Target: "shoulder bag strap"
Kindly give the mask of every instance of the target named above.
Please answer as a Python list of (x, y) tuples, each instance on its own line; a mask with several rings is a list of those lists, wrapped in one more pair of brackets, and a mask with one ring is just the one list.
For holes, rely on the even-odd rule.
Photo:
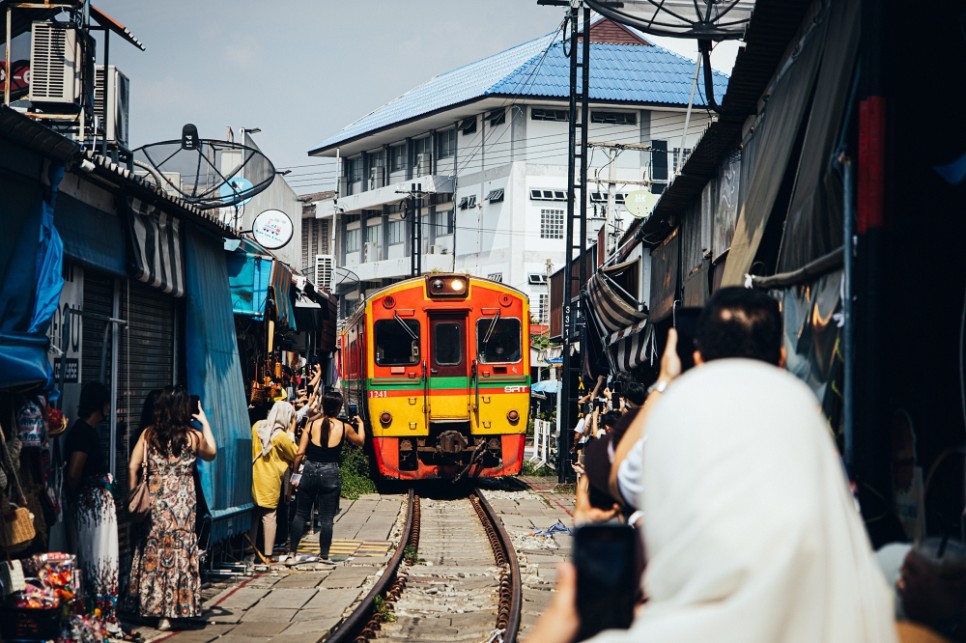
[(6, 438), (1, 424), (0, 426), (0, 446), (2, 446), (2, 454), (11, 478), (15, 491), (18, 495), (22, 505), (26, 506), (27, 500), (20, 483), (19, 476), (19, 472), (17, 468), (14, 464), (8, 448)]

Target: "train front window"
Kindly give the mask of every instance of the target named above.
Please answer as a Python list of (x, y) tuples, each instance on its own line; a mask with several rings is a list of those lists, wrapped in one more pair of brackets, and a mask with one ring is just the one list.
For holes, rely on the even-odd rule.
[(462, 350), (463, 342), (461, 325), (457, 323), (441, 322), (435, 324), (433, 328), (433, 350), (435, 363), (441, 365), (459, 365), (462, 361)]
[(482, 318), (477, 321), (477, 346), (480, 363), (507, 363), (520, 361), (522, 356), (521, 323), (519, 319), (495, 317), (497, 318)]
[(398, 318), (390, 320), (380, 320), (375, 322), (375, 360), (377, 365), (385, 366), (406, 365), (414, 365), (418, 363), (420, 358), (420, 329), (419, 324), (416, 320)]

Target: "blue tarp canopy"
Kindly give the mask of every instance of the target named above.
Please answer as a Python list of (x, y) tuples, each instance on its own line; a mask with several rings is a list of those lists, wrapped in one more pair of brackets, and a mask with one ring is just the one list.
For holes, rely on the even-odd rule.
[(194, 229), (189, 229), (185, 240), (186, 288), (186, 367), (188, 388), (199, 395), (217, 441), (218, 455), (213, 462), (199, 462), (199, 470), (203, 491), (212, 514), (212, 542), (217, 542), (233, 535), (246, 532), (250, 526), (252, 502), (251, 493), (251, 435), (243, 375), (239, 358), (233, 315), (228, 303), (233, 299), (229, 292), (226, 259), (221, 240), (210, 239)]
[(4, 234), (0, 236), (0, 389), (43, 384), (49, 390), (53, 388), (52, 368), (47, 354), (48, 340), (46, 333), (53, 315), (59, 304), (62, 287), (63, 242), (54, 225), (55, 196), (64, 171), (61, 166), (52, 165), (50, 171), (50, 187), (42, 186), (38, 183), (0, 178), (0, 189), (4, 195), (0, 215), (4, 223)]
[(531, 392), (536, 393), (558, 393), (560, 386), (560, 380), (542, 380), (531, 385)]
[(291, 270), (282, 262), (263, 252), (258, 252), (258, 247), (247, 241), (237, 251), (227, 253), (228, 279), (231, 293), (232, 309), (235, 314), (250, 316), (258, 320), (263, 320), (266, 313), (266, 303), (272, 293), (276, 309), (276, 321), (280, 326), (296, 330), (295, 316), (291, 298), (292, 278)]

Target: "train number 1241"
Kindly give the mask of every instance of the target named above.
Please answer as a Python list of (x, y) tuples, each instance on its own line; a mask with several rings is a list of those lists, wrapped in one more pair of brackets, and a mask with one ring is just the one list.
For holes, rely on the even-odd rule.
[(384, 390), (369, 390), (368, 393), (368, 398), (372, 399), (373, 398), (388, 398), (388, 392)]

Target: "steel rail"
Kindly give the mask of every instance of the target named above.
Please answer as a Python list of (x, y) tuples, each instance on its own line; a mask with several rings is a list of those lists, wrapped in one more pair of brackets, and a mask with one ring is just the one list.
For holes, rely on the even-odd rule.
[(346, 643), (350, 641), (365, 640), (366, 632), (370, 636), (379, 627), (380, 615), (377, 611), (377, 599), (386, 596), (388, 601), (397, 597), (406, 579), (398, 577), (398, 572), (409, 545), (414, 544), (413, 526), (416, 525), (415, 543), (418, 543), (418, 502), (411, 488), (408, 493), (407, 506), (407, 516), (402, 537), (396, 551), (388, 563), (384, 572), (358, 606), (326, 640), (332, 643)]
[(520, 624), (522, 605), (522, 583), (519, 564), (512, 542), (499, 517), (477, 488), (471, 495), (471, 501), (479, 514), (489, 537), (497, 564), (504, 568), (500, 582), (500, 602), (498, 610), (498, 627), (503, 629), (502, 643), (516, 643)]

